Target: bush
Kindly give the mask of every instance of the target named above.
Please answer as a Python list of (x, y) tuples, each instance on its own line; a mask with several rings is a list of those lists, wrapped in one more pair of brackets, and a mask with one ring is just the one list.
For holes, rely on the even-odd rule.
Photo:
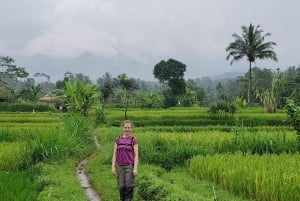
[(15, 112), (30, 112), (35, 111), (40, 112), (51, 111), (55, 111), (55, 108), (50, 106), (51, 105), (39, 103), (31, 103), (25, 102), (23, 103), (0, 103), (0, 111)]
[(101, 124), (105, 124), (107, 122), (106, 117), (106, 115), (104, 109), (102, 105), (100, 105), (96, 107), (95, 110), (95, 115), (94, 113), (95, 117), (94, 116), (95, 120), (95, 124), (97, 125)]
[(222, 100), (221, 100), (210, 106), (209, 111), (209, 113), (214, 114), (231, 114), (231, 115), (236, 113), (237, 109), (235, 104), (234, 103)]
[(149, 176), (143, 175), (143, 176), (139, 178), (138, 183), (137, 182), (138, 187), (137, 191), (139, 195), (143, 200), (160, 201), (164, 200), (166, 199), (168, 194), (166, 190), (164, 188), (164, 184), (156, 181), (155, 183)]

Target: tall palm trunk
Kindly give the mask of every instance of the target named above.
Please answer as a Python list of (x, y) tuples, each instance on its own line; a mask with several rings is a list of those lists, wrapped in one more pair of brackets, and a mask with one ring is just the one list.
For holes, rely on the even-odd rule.
[(248, 86), (247, 101), (249, 105), (250, 102), (250, 97), (251, 87), (252, 73), (251, 63), (252, 63), (250, 60), (249, 64), (250, 62), (249, 73), (249, 77)]

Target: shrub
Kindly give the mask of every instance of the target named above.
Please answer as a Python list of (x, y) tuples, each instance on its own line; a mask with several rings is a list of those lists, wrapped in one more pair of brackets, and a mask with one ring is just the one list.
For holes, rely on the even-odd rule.
[(55, 111), (55, 108), (47, 104), (37, 103), (21, 102), (23, 103), (0, 103), (0, 111), (17, 112), (29, 112), (36, 111), (40, 112), (51, 111)]
[(218, 115), (227, 114), (235, 114), (237, 110), (237, 109), (234, 103), (222, 100), (217, 102), (216, 103), (211, 105), (209, 109), (209, 113), (214, 114), (220, 114)]

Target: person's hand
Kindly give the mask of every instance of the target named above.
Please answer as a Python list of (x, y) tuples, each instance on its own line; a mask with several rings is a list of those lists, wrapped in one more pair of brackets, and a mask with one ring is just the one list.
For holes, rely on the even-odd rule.
[(133, 169), (133, 175), (136, 176), (137, 176), (137, 169)]
[(116, 175), (116, 169), (114, 168), (112, 168), (112, 173), (115, 177)]

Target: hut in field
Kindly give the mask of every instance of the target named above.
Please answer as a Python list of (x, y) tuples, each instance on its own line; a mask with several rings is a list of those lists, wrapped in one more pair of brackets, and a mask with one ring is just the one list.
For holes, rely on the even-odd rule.
[(48, 94), (45, 95), (39, 98), (39, 102), (51, 104), (49, 105), (54, 106), (56, 99), (56, 97), (54, 96), (52, 96)]

